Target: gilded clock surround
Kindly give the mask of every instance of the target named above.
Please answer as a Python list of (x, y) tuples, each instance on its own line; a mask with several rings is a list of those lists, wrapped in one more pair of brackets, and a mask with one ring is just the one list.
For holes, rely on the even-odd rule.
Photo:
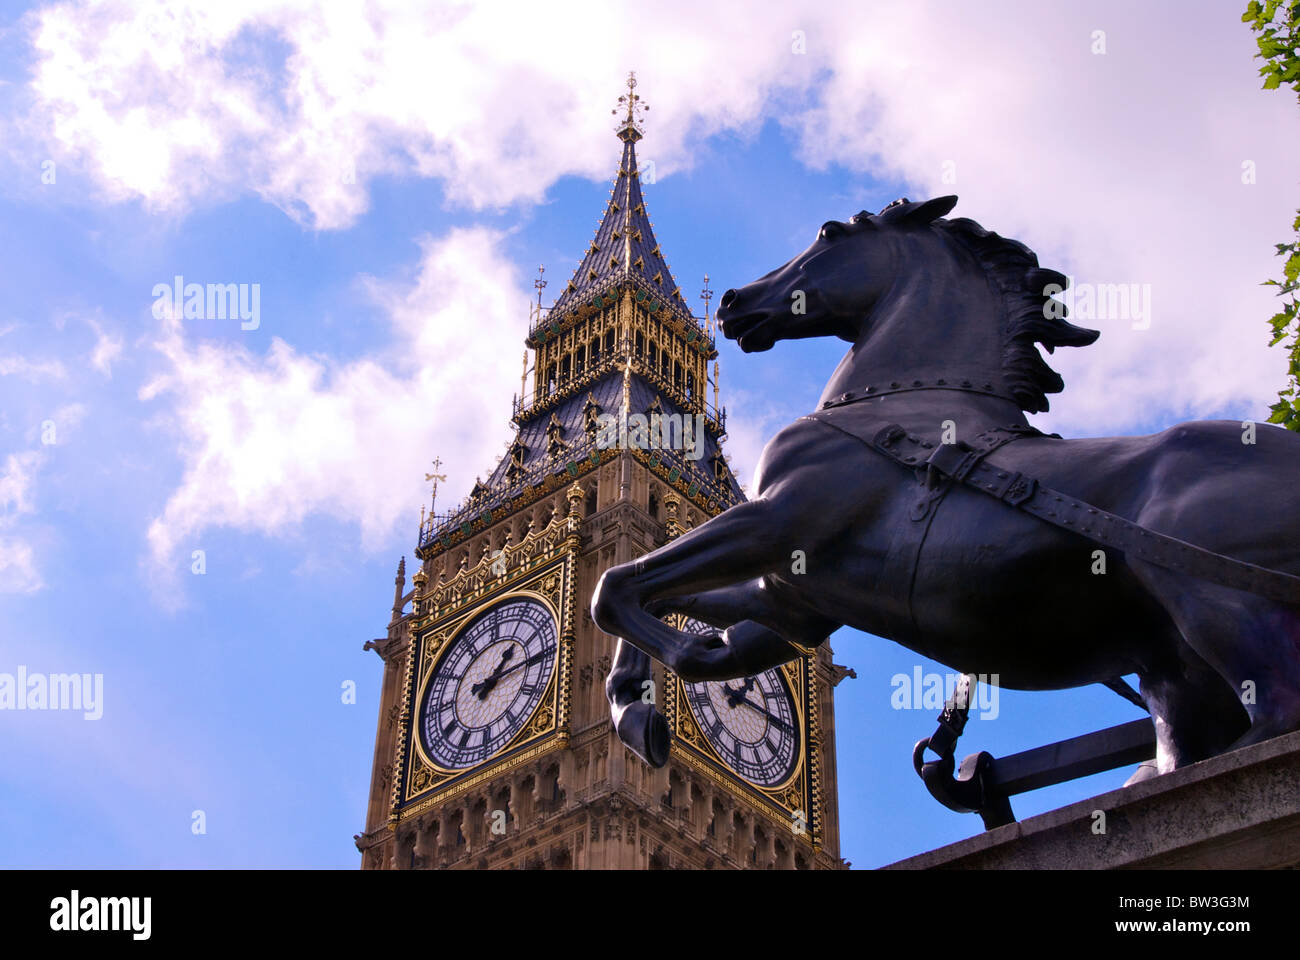
[[(394, 784), (392, 823), (420, 813), (435, 802), (441, 802), (491, 776), (550, 751), (562, 748), (568, 742), (569, 694), (572, 668), (573, 616), (574, 520), (556, 516), (542, 532), (530, 534), (519, 544), (462, 572), (425, 595), (416, 584), (416, 609), (428, 611), (412, 625), (415, 655), (407, 658), (400, 743), (405, 755), (405, 766)], [(558, 638), (557, 661), (539, 705), (508, 745), (479, 767), (458, 771), (441, 769), (427, 757), (415, 729), (424, 690), (442, 653), (454, 642), (462, 629), (484, 611), (513, 597), (528, 597), (541, 602), (555, 619)]]
[(805, 657), (777, 667), (794, 697), (798, 724), (798, 755), (790, 775), (779, 785), (766, 787), (740, 776), (720, 757), (699, 725), (688, 703), (684, 680), (672, 673), (664, 712), (674, 736), (673, 751), (680, 759), (718, 782), (740, 791), (755, 808), (786, 826), (802, 820), (803, 837), (815, 849), (820, 847), (821, 807), (819, 792), (813, 786), (820, 781), (817, 746), (819, 738), (816, 684), (809, 682), (812, 657)]
[[(554, 731), (558, 714), (556, 701), (558, 690), (556, 681), (560, 666), (560, 618), (556, 609), (542, 593), (520, 588), (495, 596), (489, 606), (474, 609), (469, 616), (455, 617), (452, 627), (433, 628), (432, 635), (420, 640), (419, 675), (416, 680), (417, 692), (413, 700), (413, 727), (419, 717), (427, 696), (430, 682), (443, 657), (452, 649), (466, 629), (481, 616), (512, 600), (531, 599), (542, 604), (555, 626), (557, 640), (555, 663), (548, 673), (544, 690), (535, 708), (524, 721), (523, 726), (498, 750), (481, 762), (480, 766), (489, 765), (533, 739)], [(450, 781), (464, 773), (464, 769), (442, 766), (429, 756), (422, 736), (412, 736), (412, 744), (419, 757), (412, 760), (429, 768), (434, 776)], [(412, 773), (407, 800), (432, 785), (436, 786), (439, 781), (421, 778), (418, 785)]]

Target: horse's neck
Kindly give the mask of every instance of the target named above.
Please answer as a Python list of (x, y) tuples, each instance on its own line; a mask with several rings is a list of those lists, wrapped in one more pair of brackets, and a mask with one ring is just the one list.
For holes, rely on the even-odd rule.
[(1022, 410), (1011, 401), (961, 390), (927, 390), (901, 392), (862, 402), (862, 410), (870, 409), (879, 421), (899, 424), (910, 433), (937, 441), (947, 438), (968, 442), (990, 428), (1027, 424)]
[(947, 269), (938, 268), (897, 283), (863, 320), (860, 334), (831, 377), (821, 398), (823, 403), (846, 393), (862, 394), (869, 386), (875, 392), (919, 383), (931, 385), (941, 380), (956, 387), (965, 384), (1005, 396), (1009, 394), (1002, 370), (1000, 325), (1002, 305), (983, 276), (966, 274), (955, 265)]

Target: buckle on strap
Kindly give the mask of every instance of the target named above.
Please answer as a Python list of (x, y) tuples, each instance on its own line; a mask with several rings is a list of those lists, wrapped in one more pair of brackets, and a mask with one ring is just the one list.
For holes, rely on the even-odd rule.
[(926, 462), (931, 469), (959, 481), (964, 480), (980, 459), (981, 454), (962, 442), (948, 444), (939, 444)]
[(1008, 477), (998, 490), (993, 491), (996, 497), (1010, 505), (1018, 507), (1033, 497), (1036, 493), (1037, 481), (1031, 477), (1025, 477), (1021, 472), (1015, 472)]

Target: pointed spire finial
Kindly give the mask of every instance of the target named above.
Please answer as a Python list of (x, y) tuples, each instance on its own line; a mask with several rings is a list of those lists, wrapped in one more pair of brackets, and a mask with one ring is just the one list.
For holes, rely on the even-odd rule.
[(537, 292), (537, 309), (540, 317), (541, 310), (542, 293), (548, 282), (543, 279), (544, 269), (544, 265), (539, 265), (538, 270), (538, 276), (534, 281), (534, 286)]
[[(650, 108), (635, 91), (637, 84), (634, 72), (629, 72), (627, 81), (628, 93), (618, 98), (618, 104), (626, 106), (626, 114), (616, 131), (620, 139), (635, 141), (641, 139), (642, 135), (639, 123), (640, 113)], [(618, 107), (610, 112), (617, 115)]]
[(705, 302), (705, 332), (707, 337), (712, 338), (712, 330), (710, 312), (710, 304), (714, 293), (709, 287), (710, 278), (706, 272), (703, 278), (704, 287), (701, 291), (700, 296)]
[(403, 597), (405, 582), (405, 559), (403, 555), (399, 563), (395, 583), (395, 587), (394, 604), (392, 610), (395, 619), (400, 617), (403, 604)]
[(446, 481), (446, 476), (436, 472), (441, 466), (441, 459), (438, 457), (431, 462), (435, 472), (425, 474), (425, 478), (426, 482), (432, 482), (431, 502), (428, 513), (431, 519), (434, 512), (434, 505), (436, 501), (437, 486), (439, 481)]

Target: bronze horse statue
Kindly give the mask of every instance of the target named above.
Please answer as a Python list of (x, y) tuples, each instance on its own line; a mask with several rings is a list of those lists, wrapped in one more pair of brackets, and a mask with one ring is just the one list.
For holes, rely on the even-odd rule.
[[(747, 353), (767, 350), (782, 339), (837, 336), (852, 345), (827, 382), (818, 410), (782, 429), (765, 448), (756, 471), (755, 495), (645, 556), (606, 571), (592, 599), (592, 616), (602, 630), (620, 639), (606, 689), (619, 738), (654, 766), (666, 763), (670, 737), (664, 718), (641, 696), (652, 656), (689, 682), (747, 677), (802, 655), (843, 625), (882, 636), (965, 673), (999, 675), (1001, 686), (1030, 690), (1063, 689), (1138, 674), (1142, 700), (1156, 724), (1156, 767), (1138, 770), (1141, 778), (1300, 728), (1300, 513), (1287, 507), (1300, 467), (1300, 437), (1283, 429), (1224, 421), (1189, 422), (1150, 436), (1065, 439), (1036, 432), (1023, 414), (1048, 410), (1047, 395), (1064, 387), (1036, 347), (1085, 346), (1099, 335), (1065, 321), (1063, 303), (1048, 297), (1068, 282), (1025, 246), (964, 219), (944, 219), (957, 197), (942, 197), (826, 223), (808, 248), (764, 277), (724, 294), (717, 314), (723, 332)], [(659, 618), (678, 612), (718, 629), (704, 636), (677, 630)]]

